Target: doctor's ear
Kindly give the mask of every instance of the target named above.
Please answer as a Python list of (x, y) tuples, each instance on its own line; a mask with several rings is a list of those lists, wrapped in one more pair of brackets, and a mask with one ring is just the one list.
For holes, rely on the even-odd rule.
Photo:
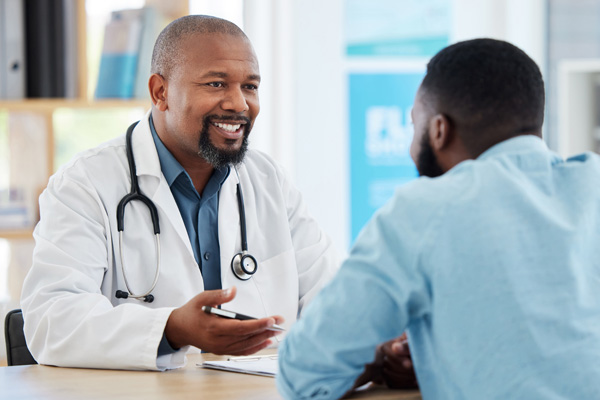
[(152, 102), (158, 110), (163, 111), (167, 110), (167, 96), (166, 98), (167, 90), (167, 83), (165, 79), (162, 75), (154, 73), (150, 76), (149, 81), (149, 89)]

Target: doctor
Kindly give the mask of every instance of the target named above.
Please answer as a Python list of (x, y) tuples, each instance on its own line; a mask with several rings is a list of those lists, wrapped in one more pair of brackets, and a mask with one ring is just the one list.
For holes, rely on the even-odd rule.
[[(237, 26), (225, 20), (206, 16), (187, 16), (170, 23), (159, 36), (154, 48), (149, 86), (152, 102), (151, 111), (125, 135), (77, 156), (54, 175), (40, 198), (41, 219), (34, 232), (36, 243), (32, 268), (24, 283), (22, 302), (28, 347), (38, 363), (74, 367), (163, 370), (183, 366), (185, 353), (192, 347), (220, 354), (250, 354), (277, 342), (276, 332), (266, 329), (277, 323), (289, 329), (302, 309), (332, 276), (338, 263), (331, 242), (308, 213), (300, 195), (273, 160), (260, 152), (247, 150), (248, 137), (259, 110), (258, 89), (260, 82), (258, 63), (250, 41)], [(251, 321), (228, 320), (201, 312), (202, 306), (220, 306), (259, 318)]]

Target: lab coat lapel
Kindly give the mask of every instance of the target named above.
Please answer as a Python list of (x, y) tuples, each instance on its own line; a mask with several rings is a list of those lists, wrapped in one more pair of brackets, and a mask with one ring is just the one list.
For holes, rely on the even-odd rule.
[(167, 218), (169, 223), (174, 227), (179, 237), (184, 243), (191, 257), (195, 260), (189, 237), (178, 207), (166, 180), (162, 177), (157, 188), (157, 189), (152, 197), (152, 201), (156, 204), (156, 206), (162, 209)]
[[(173, 226), (179, 237), (183, 242), (193, 260), (195, 260), (193, 252), (187, 231), (177, 205), (167, 182), (162, 173), (160, 162), (154, 141), (150, 130), (149, 121), (150, 112), (148, 112), (135, 128), (132, 138), (132, 144), (138, 179), (140, 187), (143, 193), (151, 199), (157, 207), (163, 211), (160, 221), (161, 227), (167, 222)], [(163, 215), (167, 217), (167, 221), (164, 221)]]

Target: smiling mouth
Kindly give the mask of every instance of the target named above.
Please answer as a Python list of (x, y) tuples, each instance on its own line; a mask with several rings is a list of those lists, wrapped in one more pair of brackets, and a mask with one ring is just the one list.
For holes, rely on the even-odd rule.
[(218, 128), (218, 132), (223, 136), (228, 139), (238, 139), (243, 136), (244, 132), (244, 128), (245, 124), (239, 123), (235, 124), (220, 122), (210, 122), (214, 127)]
[(212, 124), (217, 127), (231, 133), (233, 133), (239, 130), (241, 126), (241, 124), (230, 124), (213, 122)]

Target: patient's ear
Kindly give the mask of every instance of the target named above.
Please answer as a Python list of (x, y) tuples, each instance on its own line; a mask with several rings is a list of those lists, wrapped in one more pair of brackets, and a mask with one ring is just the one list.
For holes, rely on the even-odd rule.
[(448, 147), (454, 138), (453, 136), (454, 134), (449, 118), (443, 114), (437, 114), (431, 118), (429, 122), (429, 129), (430, 143), (432, 147), (436, 152), (444, 149)]

